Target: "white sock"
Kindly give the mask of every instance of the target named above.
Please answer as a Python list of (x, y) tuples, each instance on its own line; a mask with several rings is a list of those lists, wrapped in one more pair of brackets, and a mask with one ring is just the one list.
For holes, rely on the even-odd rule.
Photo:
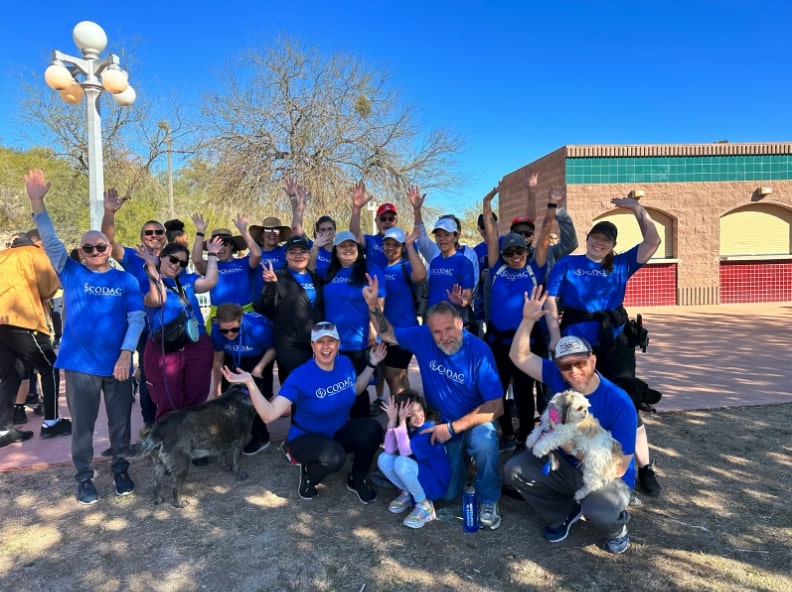
[(47, 420), (43, 420), (43, 426), (50, 427), (54, 426), (59, 420), (59, 418), (54, 418), (56, 419)]

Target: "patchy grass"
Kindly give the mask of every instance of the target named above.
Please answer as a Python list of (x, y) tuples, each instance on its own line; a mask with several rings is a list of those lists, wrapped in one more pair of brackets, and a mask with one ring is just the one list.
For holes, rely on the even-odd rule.
[(539, 521), (525, 503), (506, 497), (501, 501), (502, 525), (498, 531), (464, 534), (455, 505), (440, 508), (440, 520), (414, 532), (386, 510), (394, 490), (380, 490), (377, 502), (365, 507), (345, 488), (345, 473), (337, 474), (319, 486), (320, 497), (306, 502), (297, 496), (298, 469), (288, 465), (276, 446), (242, 461), (251, 478), (238, 484), (216, 464), (192, 470), (183, 493), (190, 505), (183, 509), (152, 505), (152, 472), (145, 460), (133, 464), (131, 474), (138, 485), (134, 496), (115, 498), (108, 463), (98, 463), (95, 481), (102, 500), (86, 508), (75, 503), (71, 468), (0, 474), (0, 502), (4, 511), (0, 532), (0, 589), (25, 591), (172, 592), (194, 590), (249, 591), (358, 590), (395, 592), (412, 590), (455, 591), (545, 590), (574, 591), (779, 591), (792, 589), (792, 512), (788, 501), (792, 477), (792, 404), (667, 413), (645, 417), (665, 495), (656, 501), (642, 496), (643, 506), (635, 508), (630, 526), (631, 548), (616, 558), (599, 549), (596, 533), (584, 521), (575, 526), (565, 542), (552, 546), (542, 539)]

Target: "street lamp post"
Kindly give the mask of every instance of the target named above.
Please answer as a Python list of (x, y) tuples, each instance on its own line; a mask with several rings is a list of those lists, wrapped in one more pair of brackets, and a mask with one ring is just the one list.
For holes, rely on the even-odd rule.
[(175, 219), (175, 214), (173, 188), (172, 157), (172, 139), (169, 124), (165, 121), (161, 121), (157, 124), (159, 128), (165, 131), (165, 137), (167, 156), (168, 195), (170, 219)]
[(104, 190), (101, 121), (99, 98), (103, 89), (111, 93), (115, 101), (122, 106), (132, 105), (136, 97), (134, 89), (128, 84), (126, 72), (121, 69), (118, 56), (111, 54), (104, 58), (99, 58), (107, 43), (107, 37), (101, 26), (89, 21), (82, 21), (74, 27), (72, 34), (75, 45), (80, 49), (83, 58), (67, 55), (55, 49), (52, 53), (52, 62), (45, 72), (45, 81), (52, 88), (59, 91), (61, 98), (68, 103), (77, 104), (86, 96), (87, 116), (89, 184), (90, 227), (99, 230), (103, 214), (103, 196)]

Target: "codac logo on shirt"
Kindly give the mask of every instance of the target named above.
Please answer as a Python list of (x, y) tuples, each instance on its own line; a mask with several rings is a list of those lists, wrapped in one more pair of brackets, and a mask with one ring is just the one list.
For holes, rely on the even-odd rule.
[(86, 282), (84, 285), (84, 289), (85, 293), (93, 295), (106, 296), (112, 296), (119, 297), (124, 296), (123, 289), (119, 287), (99, 286), (95, 286), (91, 285)]
[(320, 387), (315, 391), (315, 396), (319, 399), (334, 395), (354, 385), (354, 379), (350, 377), (344, 380), (338, 382), (325, 388)]
[(579, 268), (574, 270), (574, 274), (577, 276), (582, 276), (586, 275), (593, 276), (600, 276), (605, 277), (608, 275), (606, 271), (601, 269), (596, 269), (588, 270)]
[(434, 276), (441, 276), (439, 275), (451, 277), (455, 275), (455, 270), (448, 268), (430, 268), (430, 274)]
[(460, 384), (465, 384), (465, 375), (460, 372), (456, 372), (440, 363), (433, 359), (429, 364), (431, 370), (451, 380)]

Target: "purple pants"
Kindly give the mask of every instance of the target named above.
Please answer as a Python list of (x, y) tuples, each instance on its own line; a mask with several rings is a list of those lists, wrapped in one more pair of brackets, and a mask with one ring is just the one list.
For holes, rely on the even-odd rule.
[(213, 348), (209, 336), (203, 333), (197, 342), (188, 342), (183, 349), (172, 352), (163, 353), (158, 345), (153, 342), (148, 343), (144, 353), (144, 368), (151, 398), (157, 404), (156, 421), (170, 411), (191, 407), (207, 401), (210, 386), (213, 358)]

